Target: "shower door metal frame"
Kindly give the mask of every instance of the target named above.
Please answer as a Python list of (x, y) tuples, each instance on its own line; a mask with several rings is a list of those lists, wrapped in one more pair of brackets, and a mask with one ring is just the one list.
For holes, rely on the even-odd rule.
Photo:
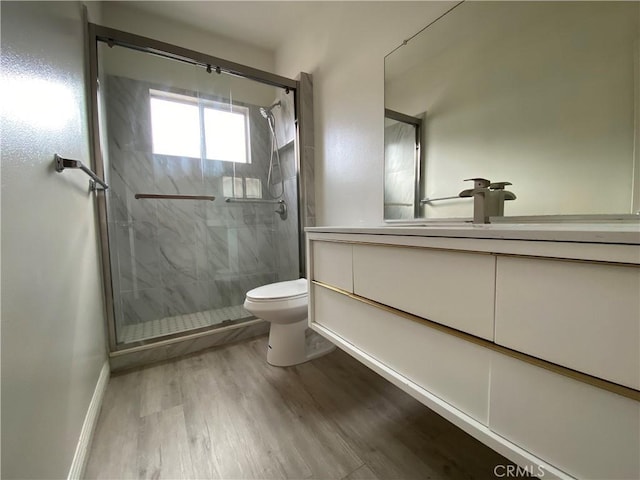
[[(205, 68), (210, 72), (225, 73), (253, 80), (265, 84), (283, 88), (294, 93), (296, 136), (296, 165), (298, 216), (298, 226), (301, 231), (304, 224), (302, 193), (300, 182), (300, 134), (299, 81), (220, 58), (164, 42), (88, 22), (88, 44), (89, 56), (88, 75), (90, 138), (94, 170), (103, 180), (105, 176), (104, 162), (100, 140), (98, 98), (99, 67), (98, 62), (98, 42), (103, 42), (110, 46), (120, 46)], [(185, 336), (196, 332), (191, 330), (175, 334), (155, 337), (153, 339), (125, 344), (117, 344), (117, 338), (108, 232), (106, 199), (104, 190), (97, 193), (97, 202), (101, 256), (106, 310), (108, 347), (110, 352), (124, 351)], [(304, 232), (298, 235), (299, 253), (299, 268), (301, 275), (305, 272)], [(215, 327), (207, 327), (203, 330), (217, 331)]]

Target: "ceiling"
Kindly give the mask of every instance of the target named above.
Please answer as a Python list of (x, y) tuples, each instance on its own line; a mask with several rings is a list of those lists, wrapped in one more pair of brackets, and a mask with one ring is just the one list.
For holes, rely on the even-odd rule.
[(328, 10), (339, 7), (339, 2), (275, 1), (248, 1), (238, 0), (234, 1), (124, 1), (127, 7), (176, 21), (248, 44), (274, 51), (292, 35), (292, 30), (301, 27), (302, 21), (316, 18), (319, 13), (326, 14)]

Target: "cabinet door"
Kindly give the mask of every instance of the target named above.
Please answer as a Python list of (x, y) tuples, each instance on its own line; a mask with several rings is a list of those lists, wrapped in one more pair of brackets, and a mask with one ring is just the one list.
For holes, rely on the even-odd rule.
[(316, 285), (312, 285), (313, 307), (312, 321), (323, 326), (396, 372), (482, 423), (487, 424), (489, 374), (492, 352), (477, 345), (438, 331), (422, 324), (393, 314)]
[(495, 257), (491, 255), (416, 248), (402, 248), (355, 245), (353, 252), (354, 293), (416, 315), (486, 339), (493, 340), (494, 329)]
[(496, 327), (496, 342), (503, 345), (555, 363), (633, 388), (640, 389), (640, 268), (602, 264), (505, 257), (499, 257), (497, 262)]
[(329, 285), (340, 288), (349, 292), (353, 292), (352, 269), (352, 245), (346, 243), (319, 241), (311, 241), (312, 255), (312, 280), (316, 280)]
[(618, 395), (528, 364), (513, 358), (494, 352), (491, 375), (489, 428), (503, 437), (576, 478), (593, 479), (640, 479), (640, 403)]

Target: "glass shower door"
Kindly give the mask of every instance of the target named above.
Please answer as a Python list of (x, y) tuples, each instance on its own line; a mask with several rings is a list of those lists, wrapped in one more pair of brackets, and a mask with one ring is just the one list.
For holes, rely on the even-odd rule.
[[(133, 345), (221, 326), (239, 325), (254, 318), (242, 307), (246, 291), (263, 284), (298, 278), (298, 229), (294, 113), (294, 92), (119, 46), (99, 45), (100, 75), (100, 97), (103, 109), (101, 133), (107, 176), (112, 188), (107, 191), (107, 211), (116, 339), (117, 345)], [(287, 215), (278, 214), (284, 204)]]

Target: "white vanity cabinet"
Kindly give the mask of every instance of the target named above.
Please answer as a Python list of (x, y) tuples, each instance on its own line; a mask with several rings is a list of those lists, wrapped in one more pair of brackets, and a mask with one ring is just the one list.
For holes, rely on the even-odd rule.
[(535, 258), (497, 257), (495, 339), (497, 343), (560, 365), (636, 389), (640, 389), (640, 267), (593, 262), (573, 262)]
[(542, 468), (545, 478), (640, 478), (640, 244), (640, 235), (631, 235), (628, 244), (580, 241), (581, 236), (565, 232), (561, 240), (514, 238), (498, 231), (493, 238), (473, 239), (474, 231), (462, 230), (456, 239), (452, 231), (422, 229), (333, 229), (320, 227), (308, 230), (308, 276), (310, 283), (309, 326), (482, 442), (539, 476)]
[(640, 479), (640, 405), (637, 401), (504, 355), (495, 353), (492, 364), (490, 394), (490, 427), (491, 431), (534, 454), (543, 461), (559, 468), (574, 478), (597, 479)]
[(328, 285), (332, 285), (348, 292), (353, 292), (352, 255), (352, 245), (347, 243), (322, 241), (314, 243), (314, 247), (312, 252), (313, 266), (313, 278)]
[(487, 339), (492, 340), (494, 336), (495, 257), (489, 254), (418, 248), (399, 248), (387, 245), (353, 245), (353, 274), (354, 292), (362, 296), (453, 328)]
[(429, 385), (429, 391), (484, 425), (488, 425), (488, 394), (491, 363), (491, 351), (469, 344), (463, 340), (431, 328), (426, 328), (419, 323), (384, 310), (371, 306), (317, 285), (312, 285), (314, 303), (314, 321), (360, 350), (366, 353), (403, 377), (418, 385)]

